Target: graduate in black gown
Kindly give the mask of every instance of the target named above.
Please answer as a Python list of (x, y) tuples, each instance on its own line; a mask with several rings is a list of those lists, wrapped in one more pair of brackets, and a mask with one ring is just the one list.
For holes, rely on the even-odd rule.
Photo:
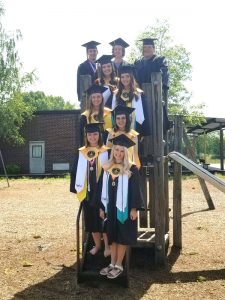
[(93, 84), (96, 76), (96, 66), (95, 62), (98, 54), (97, 45), (101, 44), (95, 41), (91, 41), (89, 42), (82, 45), (82, 46), (86, 48), (87, 60), (86, 60), (78, 66), (77, 73), (77, 90), (78, 100), (80, 101), (82, 100), (82, 96), (80, 86), (80, 76), (83, 75), (90, 75), (92, 80), (92, 82)]
[(104, 104), (103, 93), (108, 89), (103, 86), (97, 85), (95, 84), (90, 87), (87, 91), (88, 97), (89, 95), (88, 102), (88, 106), (86, 110), (81, 114), (80, 119), (80, 129), (79, 133), (80, 137), (80, 146), (84, 146), (84, 131), (85, 125), (91, 123), (102, 122), (104, 130), (105, 130), (112, 127), (111, 113), (111, 109), (108, 108), (104, 106)]
[(151, 133), (150, 125), (149, 124), (149, 120), (145, 103), (145, 98), (142, 90), (138, 86), (135, 80), (134, 75), (134, 69), (131, 65), (121, 67), (120, 72), (120, 77), (118, 88), (118, 90), (114, 92), (114, 95), (112, 99), (112, 103), (111, 108), (114, 109), (118, 104), (130, 107), (135, 108), (135, 110), (132, 115), (132, 121), (131, 128), (135, 130), (140, 134), (140, 138), (147, 136)]
[(109, 43), (112, 47), (112, 55), (114, 56), (113, 65), (116, 76), (119, 77), (121, 67), (129, 64), (128, 62), (124, 60), (125, 53), (125, 49), (130, 45), (121, 38), (117, 38), (117, 39)]
[(108, 135), (106, 141), (106, 146), (110, 148), (111, 149), (113, 145), (111, 141), (113, 138), (118, 136), (122, 134), (124, 134), (133, 141), (134, 141), (135, 145), (131, 147), (129, 147), (128, 151), (129, 155), (129, 159), (138, 167), (138, 170), (141, 166), (140, 161), (138, 153), (138, 137), (139, 133), (133, 129), (131, 129), (131, 119), (132, 121), (131, 115), (134, 111), (135, 109), (131, 107), (129, 107), (122, 105), (117, 105), (113, 111), (112, 110), (113, 122), (113, 128), (109, 128), (107, 129)]
[[(95, 246), (90, 251), (91, 255), (95, 255), (101, 247), (101, 240), (102, 222), (99, 213), (99, 204), (97, 200), (97, 193), (99, 186), (99, 179), (102, 172), (102, 166), (108, 159), (107, 147), (104, 146), (101, 135), (101, 124), (97, 123), (92, 124), (87, 124), (85, 127), (86, 146), (79, 148), (79, 152), (75, 159), (73, 167), (71, 171), (70, 191), (76, 194), (79, 201), (82, 201), (84, 213), (85, 227), (85, 232), (91, 232), (92, 234)], [(105, 244), (104, 256), (109, 256), (110, 252), (106, 233), (103, 233), (103, 237)]]
[(100, 205), (100, 216), (104, 219), (107, 215), (107, 234), (111, 252), (111, 262), (109, 266), (101, 270), (99, 274), (106, 276), (110, 279), (113, 279), (119, 276), (123, 271), (123, 267), (122, 263), (124, 258), (127, 246), (136, 244), (137, 240), (137, 210), (143, 209), (143, 201), (140, 189), (140, 184), (139, 173), (137, 167), (129, 161), (128, 152), (128, 148), (134, 145), (134, 142), (125, 135), (121, 134), (112, 140), (114, 146), (112, 149), (110, 159), (103, 167), (105, 171), (102, 176), (102, 189), (101, 193), (98, 197)]
[(96, 84), (103, 86), (108, 89), (104, 93), (103, 91), (104, 104), (107, 108), (111, 106), (107, 103), (110, 103), (112, 102), (113, 93), (114, 91), (117, 87), (117, 82), (111, 59), (113, 58), (113, 55), (102, 55), (96, 62), (98, 65), (98, 77), (95, 81)]
[[(166, 104), (167, 102), (169, 86), (169, 78), (168, 65), (167, 61), (165, 57), (156, 55), (155, 50), (155, 40), (157, 39), (151, 38), (146, 38), (142, 39), (143, 43), (143, 58), (136, 61), (134, 65), (136, 70), (135, 72), (136, 76), (135, 76), (138, 83), (141, 88), (143, 83), (151, 83), (151, 74), (154, 72), (161, 72), (162, 76), (162, 89), (163, 99)], [(170, 125), (167, 114), (167, 105), (163, 107), (163, 124), (164, 132), (170, 128)]]

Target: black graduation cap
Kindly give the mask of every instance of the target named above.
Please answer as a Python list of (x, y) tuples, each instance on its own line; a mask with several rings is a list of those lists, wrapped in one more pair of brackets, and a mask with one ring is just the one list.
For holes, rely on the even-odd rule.
[(90, 49), (97, 49), (97, 46), (101, 43), (99, 43), (95, 41), (92, 41), (88, 42), (82, 45), (84, 48), (85, 46), (87, 50)]
[(134, 108), (123, 105), (120, 105), (120, 104), (116, 106), (113, 111), (114, 115), (119, 115), (124, 114), (129, 115), (136, 109)]
[(155, 38), (144, 38), (139, 41), (143, 41), (143, 45), (153, 45), (154, 47), (154, 41), (158, 39)]
[(92, 84), (91, 88), (90, 86), (86, 92), (90, 95), (94, 93), (101, 93), (101, 94), (105, 92), (107, 89), (106, 87), (94, 84), (93, 86)]
[(85, 129), (86, 133), (101, 132), (102, 130), (102, 125), (105, 123), (101, 122), (97, 123), (97, 122), (95, 123), (89, 123), (85, 125)]
[(111, 63), (111, 59), (115, 56), (111, 55), (102, 55), (96, 62), (101, 64), (102, 65), (106, 64)]
[(111, 46), (119, 45), (125, 48), (129, 47), (129, 44), (125, 42), (122, 38), (119, 38), (109, 43)]
[(127, 148), (128, 148), (135, 145), (135, 142), (134, 142), (124, 134), (122, 134), (114, 138), (109, 140), (111, 142), (112, 142), (113, 145), (118, 145), (123, 146)]
[(124, 65), (123, 67), (122, 65), (119, 71), (120, 75), (125, 73), (132, 74), (134, 73), (134, 67), (130, 65)]

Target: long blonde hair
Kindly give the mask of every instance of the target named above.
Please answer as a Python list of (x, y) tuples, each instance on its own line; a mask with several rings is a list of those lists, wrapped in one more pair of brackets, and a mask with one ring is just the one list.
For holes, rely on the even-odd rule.
[[(130, 165), (128, 150), (126, 147), (122, 146), (119, 147), (123, 147), (124, 151), (124, 156), (123, 161), (121, 165), (122, 165), (122, 170), (121, 168), (122, 174), (126, 174), (130, 177), (131, 176)], [(112, 165), (116, 163), (114, 156), (114, 150), (117, 146), (118, 145), (113, 145), (111, 152), (111, 154), (109, 160), (104, 164), (103, 168), (107, 171)]]

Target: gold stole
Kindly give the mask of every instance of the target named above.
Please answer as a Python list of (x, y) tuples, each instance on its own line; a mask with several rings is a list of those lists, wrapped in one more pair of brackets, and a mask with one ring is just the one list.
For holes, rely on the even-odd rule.
[[(104, 121), (104, 125), (103, 126), (105, 131), (107, 128), (111, 128), (112, 126), (111, 112), (112, 110), (106, 107), (104, 107), (103, 117)], [(89, 121), (90, 112), (87, 110), (80, 115), (82, 115), (86, 116), (87, 122), (88, 123), (98, 123), (99, 121), (100, 120), (96, 120), (95, 117), (97, 115), (93, 114), (91, 116), (91, 120)]]

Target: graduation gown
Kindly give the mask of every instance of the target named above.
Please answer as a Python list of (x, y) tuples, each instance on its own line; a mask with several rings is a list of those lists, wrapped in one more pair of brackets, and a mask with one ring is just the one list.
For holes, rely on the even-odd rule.
[(112, 62), (115, 73), (118, 78), (120, 75), (120, 71), (123, 66), (131, 65), (126, 61), (124, 59), (119, 65), (114, 62), (114, 61)]
[(78, 99), (80, 102), (82, 95), (81, 96), (80, 85), (80, 75), (90, 75), (92, 80), (92, 83), (94, 83), (95, 78), (96, 70), (95, 66), (91, 64), (92, 63), (88, 60), (87, 60), (80, 64), (77, 70), (77, 91)]
[[(99, 153), (98, 157), (91, 161), (86, 160), (87, 162), (87, 182), (88, 186), (87, 189), (86, 198), (82, 202), (84, 214), (85, 230), (87, 232), (102, 232), (102, 220), (99, 215), (99, 204), (97, 200), (97, 193), (99, 186), (99, 181), (97, 178), (97, 169), (96, 171), (98, 165), (99, 155), (102, 155), (101, 162), (105, 163), (108, 159), (107, 150), (104, 146), (101, 148), (103, 152)], [(79, 157), (78, 154), (75, 158), (73, 166), (71, 170), (70, 179), (70, 191), (77, 194), (76, 185), (76, 176), (80, 176), (77, 173), (78, 161)], [(80, 149), (86, 148), (85, 146)]]
[[(80, 146), (86, 145), (85, 144), (84, 138), (85, 134), (84, 130), (87, 123), (94, 123), (98, 122), (100, 121), (96, 120), (92, 117), (91, 116), (91, 121), (89, 122), (89, 114), (90, 114), (88, 110), (87, 110), (81, 114), (80, 121), (80, 125), (79, 136)], [(106, 107), (104, 109), (103, 120), (104, 118), (103, 133), (103, 140), (105, 140), (105, 139), (104, 135), (107, 133), (104, 133), (104, 132), (107, 128), (111, 128), (112, 126), (111, 113), (111, 109), (110, 109)]]
[(124, 134), (135, 143), (135, 145), (131, 147), (128, 148), (129, 158), (130, 161), (133, 162), (139, 169), (141, 166), (140, 161), (138, 153), (138, 137), (139, 133), (136, 131), (132, 129), (128, 132), (120, 131), (114, 131), (114, 129), (110, 128), (107, 129), (108, 134), (106, 138), (106, 143), (105, 141), (106, 146), (110, 148), (111, 149), (113, 145), (109, 140), (118, 136), (122, 134)]
[[(128, 217), (126, 221), (122, 224), (117, 218), (117, 209), (116, 205), (117, 195), (117, 190), (119, 177), (116, 177), (113, 184), (113, 180), (111, 175), (109, 173), (108, 186), (108, 199), (109, 199), (107, 207), (107, 224), (106, 228), (109, 244), (111, 245), (113, 242), (125, 245), (132, 245), (136, 244), (137, 240), (137, 220), (130, 220), (130, 212), (132, 208), (136, 208), (138, 210), (142, 210), (144, 207), (143, 200), (140, 188), (140, 182), (138, 168), (133, 164), (130, 169), (132, 173), (128, 181)], [(98, 197), (100, 206), (104, 211), (105, 208), (101, 201), (101, 193)], [(101, 180), (104, 178), (101, 176)]]
[(150, 59), (146, 60), (142, 59), (135, 62), (134, 67), (135, 65), (135, 76), (138, 83), (141, 88), (143, 83), (150, 83), (151, 81), (151, 74), (154, 72), (161, 72), (162, 74), (162, 81), (163, 89), (169, 87), (169, 80), (168, 65), (166, 60), (165, 57), (161, 56), (153, 55)]
[[(169, 87), (169, 78), (168, 65), (166, 60), (165, 57), (161, 56), (153, 55), (150, 59), (146, 60), (142, 59), (135, 62), (135, 77), (140, 87), (142, 87), (143, 82), (144, 83), (151, 83), (151, 74), (154, 72), (161, 72), (162, 76), (162, 84), (163, 100), (167, 102), (167, 95)], [(168, 130), (170, 129), (170, 124), (165, 106), (163, 106), (163, 129), (164, 133)]]
[[(150, 135), (152, 130), (151, 131), (148, 113), (146, 106), (146, 104), (145, 97), (143, 93), (137, 92), (139, 99), (138, 101), (141, 101), (141, 103), (143, 111), (144, 120), (142, 124), (140, 124), (137, 120), (137, 116), (136, 118), (137, 111), (134, 111), (132, 114), (132, 119), (134, 119), (134, 122), (132, 122), (131, 127), (133, 129), (137, 131), (140, 135), (141, 136), (146, 136)], [(126, 106), (133, 107), (135, 108), (135, 101), (136, 101), (133, 97), (132, 101), (125, 101), (121, 99), (121, 98), (117, 100), (116, 97), (116, 93), (114, 93), (112, 104), (111, 108), (114, 109), (118, 104)]]

